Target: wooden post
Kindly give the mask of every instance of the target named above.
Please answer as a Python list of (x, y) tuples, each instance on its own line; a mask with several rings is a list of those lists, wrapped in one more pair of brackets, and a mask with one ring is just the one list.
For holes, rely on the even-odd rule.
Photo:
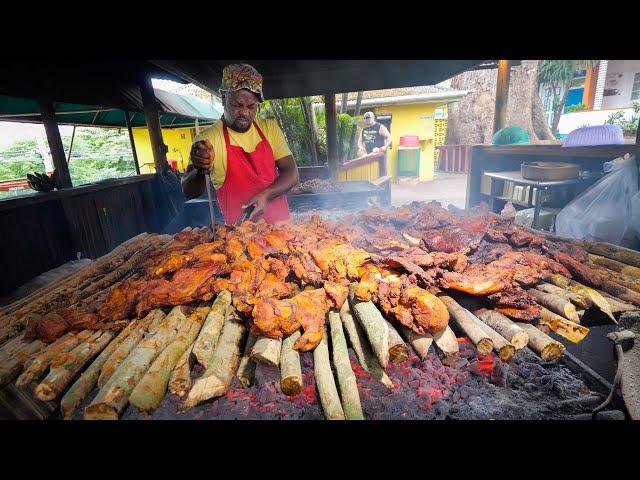
[(325, 111), (326, 127), (327, 149), (327, 160), (328, 166), (331, 176), (334, 180), (338, 180), (338, 171), (337, 132), (336, 115), (335, 94), (324, 95)]
[(140, 167), (138, 163), (138, 159), (132, 129), (131, 120), (129, 116), (129, 110), (124, 110), (126, 124), (129, 136), (134, 162), (136, 173), (138, 175), (140, 175)]
[(639, 121), (638, 127), (636, 133), (636, 145), (640, 145), (640, 123)]
[(496, 94), (493, 133), (494, 134), (506, 125), (508, 98), (510, 75), (511, 61), (507, 60), (499, 60)]
[(158, 112), (156, 106), (156, 100), (150, 76), (145, 78), (140, 82), (140, 89), (147, 126), (150, 136), (156, 173), (159, 173), (166, 169), (168, 165), (166, 155), (168, 149), (163, 141)]
[(54, 108), (53, 103), (50, 99), (41, 98), (39, 101), (41, 116), (45, 129), (50, 150), (52, 155), (53, 163), (57, 173), (58, 181), (59, 188), (72, 188), (72, 183), (60, 134)]
[(76, 128), (75, 124), (73, 127), (72, 136), (69, 148), (67, 159), (67, 164), (69, 164), (72, 152), (73, 144), (75, 136)]

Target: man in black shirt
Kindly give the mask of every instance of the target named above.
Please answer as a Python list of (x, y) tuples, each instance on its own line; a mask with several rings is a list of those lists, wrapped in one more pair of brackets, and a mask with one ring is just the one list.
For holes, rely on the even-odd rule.
[(375, 117), (373, 112), (365, 112), (364, 117), (365, 125), (358, 139), (358, 147), (360, 152), (365, 151), (367, 154), (380, 152), (384, 152), (384, 156), (380, 161), (380, 176), (386, 175), (386, 151), (391, 142), (391, 137), (387, 128), (380, 123), (375, 121)]

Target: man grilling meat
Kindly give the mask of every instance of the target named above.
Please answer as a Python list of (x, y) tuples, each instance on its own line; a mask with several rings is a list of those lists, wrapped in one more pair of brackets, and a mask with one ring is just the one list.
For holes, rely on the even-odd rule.
[(245, 207), (255, 207), (248, 220), (258, 221), (262, 217), (268, 224), (290, 219), (290, 213), (285, 194), (298, 182), (298, 170), (287, 142), (275, 119), (255, 119), (259, 104), (263, 101), (262, 75), (249, 64), (229, 64), (224, 69), (220, 90), (224, 111), (222, 119), (213, 126), (203, 131), (195, 140), (191, 150), (190, 163), (182, 180), (182, 191), (188, 199), (199, 197), (205, 189), (205, 175), (209, 174), (216, 190), (217, 199), (226, 224), (233, 224), (239, 219)]

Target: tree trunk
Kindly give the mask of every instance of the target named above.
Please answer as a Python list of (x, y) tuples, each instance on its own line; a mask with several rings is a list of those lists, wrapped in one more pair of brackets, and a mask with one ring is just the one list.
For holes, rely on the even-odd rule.
[(306, 122), (309, 133), (308, 142), (312, 161), (312, 165), (316, 166), (319, 164), (318, 159), (318, 139), (317, 126), (313, 109), (312, 99), (309, 97), (300, 97), (301, 108)]
[(350, 141), (349, 146), (348, 159), (354, 158), (355, 154), (356, 154), (357, 140), (356, 136), (358, 129), (357, 123), (355, 119), (360, 114), (361, 104), (363, 96), (363, 92), (358, 92), (356, 102), (354, 113), (354, 121), (351, 133)]
[[(445, 144), (490, 144), (492, 139), (497, 75), (497, 69), (464, 72), (451, 80), (451, 88), (471, 92), (460, 101), (448, 105), (448, 124)], [(538, 60), (523, 60), (520, 66), (512, 69), (510, 81), (507, 114), (507, 125), (516, 125), (526, 129), (532, 141), (541, 140), (549, 140), (554, 138), (546, 122), (537, 88)]]
[(341, 97), (341, 103), (340, 114), (347, 113), (347, 109), (348, 93), (343, 93)]
[(559, 123), (568, 95), (570, 87), (574, 77), (573, 68), (574, 67), (570, 68), (570, 73), (564, 85), (563, 94), (561, 99), (554, 113), (553, 121), (551, 129), (554, 134), (558, 134), (558, 127)]

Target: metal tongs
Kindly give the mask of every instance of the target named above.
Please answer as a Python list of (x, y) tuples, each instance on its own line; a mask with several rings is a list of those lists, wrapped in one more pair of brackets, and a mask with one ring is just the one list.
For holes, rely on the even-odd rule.
[(247, 206), (243, 209), (242, 215), (239, 218), (235, 223), (235, 226), (239, 226), (250, 217), (255, 208), (254, 204)]

